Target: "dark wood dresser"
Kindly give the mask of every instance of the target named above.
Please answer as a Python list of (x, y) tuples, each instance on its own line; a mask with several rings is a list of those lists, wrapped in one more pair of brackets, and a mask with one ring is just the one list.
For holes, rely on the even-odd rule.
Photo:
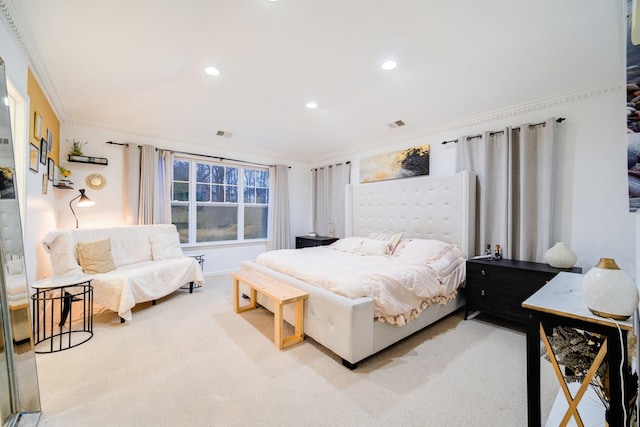
[(543, 286), (560, 272), (565, 271), (581, 273), (582, 269), (578, 267), (567, 269), (555, 268), (543, 263), (539, 263), (504, 259), (496, 260), (471, 260), (466, 261), (466, 303), (465, 320), (470, 311), (481, 311), (515, 321), (524, 323), (527, 319), (527, 314), (521, 306), (522, 302)]
[(338, 240), (338, 238), (334, 238), (325, 236), (296, 236), (296, 249), (308, 247), (321, 246), (329, 245), (334, 242)]

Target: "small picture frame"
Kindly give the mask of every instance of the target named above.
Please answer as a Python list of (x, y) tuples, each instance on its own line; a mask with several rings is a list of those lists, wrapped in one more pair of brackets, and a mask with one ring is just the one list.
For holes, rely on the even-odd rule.
[(34, 113), (34, 126), (33, 133), (34, 137), (36, 140), (40, 140), (41, 136), (42, 124), (42, 117), (36, 110)]
[(42, 178), (42, 194), (45, 195), (47, 194), (48, 188), (48, 183), (49, 181), (47, 176), (48, 175), (43, 173)]
[(52, 158), (48, 158), (47, 163), (47, 176), (49, 181), (53, 181), (54, 180), (55, 170), (55, 163), (53, 159)]
[(48, 153), (52, 153), (52, 151), (54, 135), (51, 129), (47, 129), (47, 149)]
[(41, 138), (40, 143), (40, 163), (44, 165), (46, 165), (47, 161), (47, 141), (43, 138)]
[(39, 162), (39, 151), (38, 147), (34, 144), (30, 143), (29, 157), (28, 162), (29, 160), (29, 170), (36, 173), (38, 172)]

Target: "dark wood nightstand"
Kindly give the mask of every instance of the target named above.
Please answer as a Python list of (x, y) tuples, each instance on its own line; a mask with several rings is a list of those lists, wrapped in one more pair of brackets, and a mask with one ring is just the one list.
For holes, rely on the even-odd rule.
[(325, 236), (296, 236), (296, 249), (308, 247), (321, 246), (329, 245), (334, 242), (338, 240), (338, 238), (334, 238)]
[(466, 261), (466, 303), (465, 320), (470, 311), (481, 311), (508, 319), (524, 323), (527, 319), (527, 313), (521, 306), (522, 302), (543, 286), (560, 272), (565, 271), (576, 273), (581, 273), (582, 269), (578, 267), (567, 269), (560, 269), (552, 267), (547, 264), (503, 259), (499, 260), (471, 260)]

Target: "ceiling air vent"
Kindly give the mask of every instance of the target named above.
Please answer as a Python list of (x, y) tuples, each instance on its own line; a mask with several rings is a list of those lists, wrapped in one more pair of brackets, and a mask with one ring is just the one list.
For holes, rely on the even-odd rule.
[(399, 120), (392, 122), (388, 124), (391, 129), (395, 128), (405, 126), (405, 124), (402, 120)]
[(222, 131), (220, 130), (216, 132), (216, 136), (229, 137), (233, 136), (232, 135), (232, 133), (227, 131)]

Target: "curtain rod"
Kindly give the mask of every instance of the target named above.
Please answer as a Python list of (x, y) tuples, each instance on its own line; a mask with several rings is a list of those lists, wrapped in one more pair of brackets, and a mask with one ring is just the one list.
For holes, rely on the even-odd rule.
[[(545, 126), (545, 122), (539, 122), (541, 123), (537, 123), (529, 125), (530, 129), (534, 127), (542, 125), (543, 126)], [(477, 135), (469, 136), (468, 135), (467, 140), (469, 140), (482, 137), (482, 133)], [(442, 144), (444, 145), (448, 143), (457, 143), (459, 139), (454, 139), (456, 140), (443, 141)], [(504, 133), (503, 129), (502, 131), (489, 132), (491, 136)], [(561, 117), (561, 118), (556, 119), (556, 123), (560, 123), (567, 119)], [(520, 127), (515, 127), (511, 129), (520, 129)]]
[[(343, 164), (342, 162), (334, 165), (322, 166), (318, 168), (314, 168), (310, 170), (312, 171), (316, 171), (325, 167), (331, 168), (332, 167), (341, 165)], [(347, 161), (343, 163), (346, 164), (350, 164), (351, 162), (352, 161)]]
[[(254, 162), (247, 161), (221, 157), (217, 156), (213, 156), (179, 151), (172, 151), (172, 153), (182, 154), (187, 155), (203, 157), (215, 159), (222, 161), (227, 160), (247, 164), (270, 167), (274, 166), (276, 165), (272, 165)], [(119, 145), (128, 147), (130, 145), (126, 143), (118, 143), (111, 141), (106, 141), (107, 144)], [(291, 166), (287, 166), (287, 168), (291, 169)]]

